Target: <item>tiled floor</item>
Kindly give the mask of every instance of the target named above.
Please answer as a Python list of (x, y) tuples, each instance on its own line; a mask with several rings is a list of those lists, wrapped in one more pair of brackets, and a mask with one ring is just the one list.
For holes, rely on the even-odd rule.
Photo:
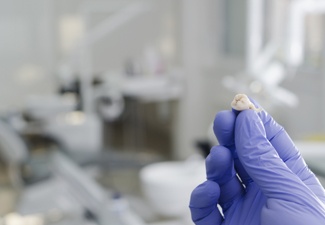
[[(148, 225), (186, 225), (189, 223), (180, 222), (177, 218), (170, 219), (162, 218), (154, 214), (144, 199), (141, 189), (141, 185), (139, 179), (139, 170), (129, 169), (125, 169), (123, 170), (115, 170), (108, 172), (102, 173), (102, 176), (98, 177), (98, 182), (104, 187), (110, 190), (117, 191), (129, 201), (130, 206), (134, 212), (146, 221)], [(5, 215), (13, 211), (17, 197), (17, 193), (14, 192), (11, 186), (5, 170), (3, 166), (0, 170), (0, 216)]]
[(4, 165), (1, 165), (0, 168), (0, 212), (0, 216), (1, 216), (12, 211), (13, 208), (16, 200), (17, 194), (10, 185), (6, 170), (5, 169)]
[(13, 209), (16, 198), (16, 194), (13, 192), (12, 188), (8, 187), (1, 187), (0, 190), (0, 203), (1, 201), (0, 208), (0, 216), (2, 216), (6, 214), (11, 212)]

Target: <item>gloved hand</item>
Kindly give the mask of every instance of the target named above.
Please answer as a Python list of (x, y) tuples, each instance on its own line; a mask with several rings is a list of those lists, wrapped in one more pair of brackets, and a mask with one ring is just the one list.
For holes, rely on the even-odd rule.
[[(214, 123), (214, 131), (220, 145), (212, 148), (206, 160), (207, 181), (198, 186), (192, 193), (190, 203), (192, 219), (196, 225), (308, 225), (325, 225), (325, 192), (315, 175), (311, 172), (292, 141), (284, 129), (274, 121), (272, 117), (264, 111), (258, 113), (252, 110), (245, 110), (241, 112), (231, 111), (222, 111), (217, 114)], [(218, 210), (217, 203), (222, 207), (222, 213)]]

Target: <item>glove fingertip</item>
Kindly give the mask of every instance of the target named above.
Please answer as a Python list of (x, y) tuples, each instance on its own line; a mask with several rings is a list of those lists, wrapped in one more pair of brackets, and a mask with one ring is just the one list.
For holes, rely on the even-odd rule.
[(244, 110), (237, 116), (236, 123), (237, 129), (238, 125), (246, 124), (252, 122), (262, 122), (259, 116), (258, 117), (258, 113), (253, 110)]
[(222, 184), (230, 178), (234, 176), (235, 173), (234, 168), (234, 164), (230, 150), (223, 146), (215, 146), (211, 149), (210, 153), (206, 159), (206, 165), (207, 179), (210, 180), (217, 182), (220, 184)]
[(234, 143), (234, 125), (235, 127), (236, 114), (231, 110), (225, 110), (217, 113), (215, 117), (213, 127), (214, 133), (216, 137), (221, 145), (230, 145)]

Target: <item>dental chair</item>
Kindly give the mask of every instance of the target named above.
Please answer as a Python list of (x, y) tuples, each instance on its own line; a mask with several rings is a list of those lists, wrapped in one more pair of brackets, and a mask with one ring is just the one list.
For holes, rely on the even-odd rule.
[(103, 188), (93, 179), (89, 176), (73, 161), (63, 153), (57, 149), (53, 149), (49, 154), (48, 163), (50, 174), (48, 178), (29, 185), (25, 185), (19, 169), (30, 161), (30, 155), (27, 147), (23, 139), (5, 122), (0, 119), (0, 154), (3, 160), (7, 163), (9, 170), (9, 176), (12, 184), (18, 194), (17, 202), (15, 212), (18, 216), (14, 218), (15, 221), (11, 223), (10, 217), (1, 220), (0, 224), (17, 224), (17, 218), (20, 218), (21, 224), (29, 224), (25, 221), (32, 218), (38, 222), (32, 224), (75, 225), (101, 224), (110, 225), (145, 225), (142, 220), (125, 207), (123, 212), (116, 204), (116, 199), (113, 193)]

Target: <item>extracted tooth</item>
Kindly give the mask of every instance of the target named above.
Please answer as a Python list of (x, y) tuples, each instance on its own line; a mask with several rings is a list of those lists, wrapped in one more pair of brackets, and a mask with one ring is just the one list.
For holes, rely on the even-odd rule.
[(242, 94), (237, 94), (234, 98), (232, 102), (231, 103), (231, 107), (236, 110), (238, 111), (242, 111), (247, 109), (251, 109), (257, 112), (259, 112), (263, 110), (260, 108), (256, 108), (254, 104), (251, 102), (247, 96), (248, 95)]

